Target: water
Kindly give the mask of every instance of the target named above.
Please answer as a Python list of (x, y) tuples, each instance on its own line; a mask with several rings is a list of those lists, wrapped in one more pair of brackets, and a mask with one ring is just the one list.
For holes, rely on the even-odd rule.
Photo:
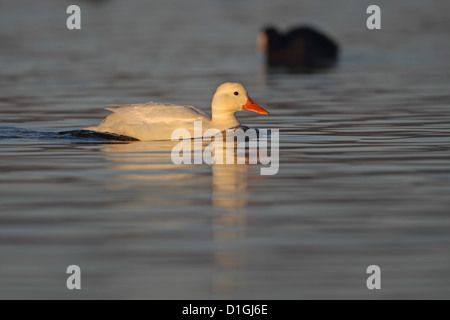
[[(382, 31), (369, 31), (365, 26), (367, 1), (266, 1), (97, 1), (82, 2), (82, 31), (70, 31), (65, 28), (68, 1), (19, 1), (0, 2), (0, 298), (103, 298), (194, 299), (407, 298), (450, 298), (450, 195), (450, 49), (448, 16), (450, 5), (439, 1), (377, 1), (382, 9)], [(105, 104), (155, 101), (195, 105), (207, 111), (215, 86), (226, 81), (244, 82), (254, 100), (271, 112), (271, 118), (248, 113), (239, 114), (242, 123), (257, 128), (280, 129), (280, 170), (276, 176), (260, 176), (260, 165), (173, 165), (170, 159), (170, 142), (117, 142), (56, 134), (98, 124), (108, 113), (102, 109)], [(343, 48), (339, 66), (329, 72), (306, 75), (266, 73), (256, 49), (256, 33), (269, 22), (283, 27), (303, 22), (313, 24), (338, 39)], [(82, 291), (73, 292), (66, 290), (66, 267), (75, 264), (82, 268)], [(366, 290), (366, 267), (378, 264), (382, 270), (382, 291)]]

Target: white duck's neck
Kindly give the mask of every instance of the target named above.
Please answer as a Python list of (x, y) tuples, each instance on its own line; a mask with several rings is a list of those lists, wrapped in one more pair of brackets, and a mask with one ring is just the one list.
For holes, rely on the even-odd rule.
[(234, 113), (218, 113), (220, 114), (213, 113), (212, 116), (212, 127), (215, 128), (219, 129), (220, 131), (224, 131), (228, 129), (238, 127), (240, 124), (236, 117)]
[(218, 96), (214, 96), (213, 99), (211, 108), (212, 114), (212, 124), (211, 122), (212, 127), (218, 129), (222, 131), (240, 126), (240, 124), (235, 115), (236, 111), (231, 108), (227, 108), (227, 102), (222, 97)]

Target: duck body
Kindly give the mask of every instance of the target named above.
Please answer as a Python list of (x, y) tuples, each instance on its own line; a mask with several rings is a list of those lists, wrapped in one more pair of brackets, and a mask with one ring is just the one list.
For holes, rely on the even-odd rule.
[[(235, 113), (241, 110), (246, 110), (268, 115), (268, 112), (256, 105), (247, 95), (245, 88), (241, 85), (237, 83), (225, 83), (218, 88), (213, 98), (212, 107), (212, 115), (192, 106), (185, 106), (150, 102), (143, 104), (119, 105), (110, 105), (111, 108), (105, 109), (112, 112), (99, 126), (86, 128), (84, 130), (129, 137), (142, 141), (159, 140), (171, 140), (173, 132), (178, 129), (184, 129), (188, 131), (193, 139), (205, 136), (205, 132), (210, 129), (215, 129), (220, 131), (224, 131), (231, 128), (237, 128), (241, 126), (235, 115)], [(193, 129), (196, 121), (201, 121), (202, 125), (201, 131)]]
[(150, 102), (144, 104), (122, 105), (117, 105), (116, 108), (107, 108), (106, 110), (113, 112), (97, 127), (86, 128), (85, 130), (112, 134), (116, 135), (132, 137), (140, 141), (157, 140), (170, 140), (172, 132), (176, 129), (181, 128), (187, 129), (194, 138), (193, 125), (195, 121), (202, 121), (202, 128), (208, 128), (211, 124), (211, 116), (204, 112), (192, 106), (184, 106), (169, 104), (163, 104)]
[(339, 48), (336, 42), (324, 34), (310, 27), (296, 27), (283, 34), (273, 27), (269, 27), (264, 30), (260, 37), (260, 43), (263, 49), (266, 53), (266, 61), (269, 67), (287, 67), (293, 71), (306, 72), (318, 69), (331, 67), (336, 63), (339, 52)]

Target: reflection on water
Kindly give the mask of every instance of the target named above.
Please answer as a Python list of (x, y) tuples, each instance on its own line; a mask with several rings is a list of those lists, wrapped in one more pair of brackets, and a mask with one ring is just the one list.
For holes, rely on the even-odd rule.
[(212, 203), (213, 207), (217, 209), (216, 214), (213, 220), (214, 242), (215, 246), (214, 260), (217, 266), (218, 270), (213, 278), (212, 285), (213, 292), (224, 292), (236, 290), (236, 288), (242, 281), (235, 271), (245, 265), (245, 250), (241, 249), (233, 244), (240, 241), (244, 241), (247, 218), (246, 212), (248, 192), (247, 187), (247, 169), (245, 165), (213, 165), (213, 188)]
[(221, 208), (230, 212), (231, 213), (239, 212), (239, 210), (246, 207), (247, 203), (247, 170), (245, 165), (212, 165), (213, 176), (213, 190), (212, 203), (214, 207)]
[[(247, 217), (246, 212), (248, 192), (247, 186), (249, 158), (244, 156), (243, 159), (235, 159), (235, 163), (247, 163), (242, 165), (212, 164), (210, 173), (205, 176), (211, 180), (210, 184), (212, 188), (211, 199), (211, 204), (215, 211), (211, 220), (214, 244), (214, 260), (216, 267), (211, 280), (212, 292), (224, 292), (233, 291), (240, 281), (235, 271), (245, 264), (245, 251), (236, 247), (235, 242), (244, 241)], [(149, 181), (152, 185), (164, 182), (171, 184), (170, 189), (175, 188), (177, 184), (187, 181), (195, 181), (198, 174), (186, 172), (190, 165), (175, 165), (170, 162), (170, 155), (176, 142), (166, 141), (157, 142), (136, 142), (125, 144), (109, 145), (100, 150), (105, 153), (107, 161), (113, 163), (107, 168), (115, 173), (122, 172), (116, 178), (117, 180), (105, 187), (118, 190), (123, 190), (130, 186), (134, 186), (133, 181)], [(219, 141), (213, 141), (215, 153), (213, 153), (215, 163), (219, 157), (222, 159), (226, 156), (227, 148), (234, 148), (234, 155), (238, 158), (237, 146), (236, 142), (230, 143)], [(192, 159), (197, 152), (203, 153), (209, 145), (208, 143), (199, 144), (190, 140), (192, 155)], [(167, 221), (166, 225), (174, 225), (174, 221)], [(179, 220), (177, 225), (179, 228), (183, 222)], [(167, 199), (169, 203), (177, 199)], [(145, 194), (145, 190), (141, 190)]]

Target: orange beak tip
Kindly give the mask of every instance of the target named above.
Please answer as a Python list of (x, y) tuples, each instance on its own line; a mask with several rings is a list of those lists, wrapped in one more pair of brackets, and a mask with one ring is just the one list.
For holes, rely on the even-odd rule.
[(247, 102), (243, 107), (243, 110), (245, 110), (265, 115), (270, 116), (269, 112), (268, 112), (264, 109), (260, 107), (256, 104), (249, 98)]

